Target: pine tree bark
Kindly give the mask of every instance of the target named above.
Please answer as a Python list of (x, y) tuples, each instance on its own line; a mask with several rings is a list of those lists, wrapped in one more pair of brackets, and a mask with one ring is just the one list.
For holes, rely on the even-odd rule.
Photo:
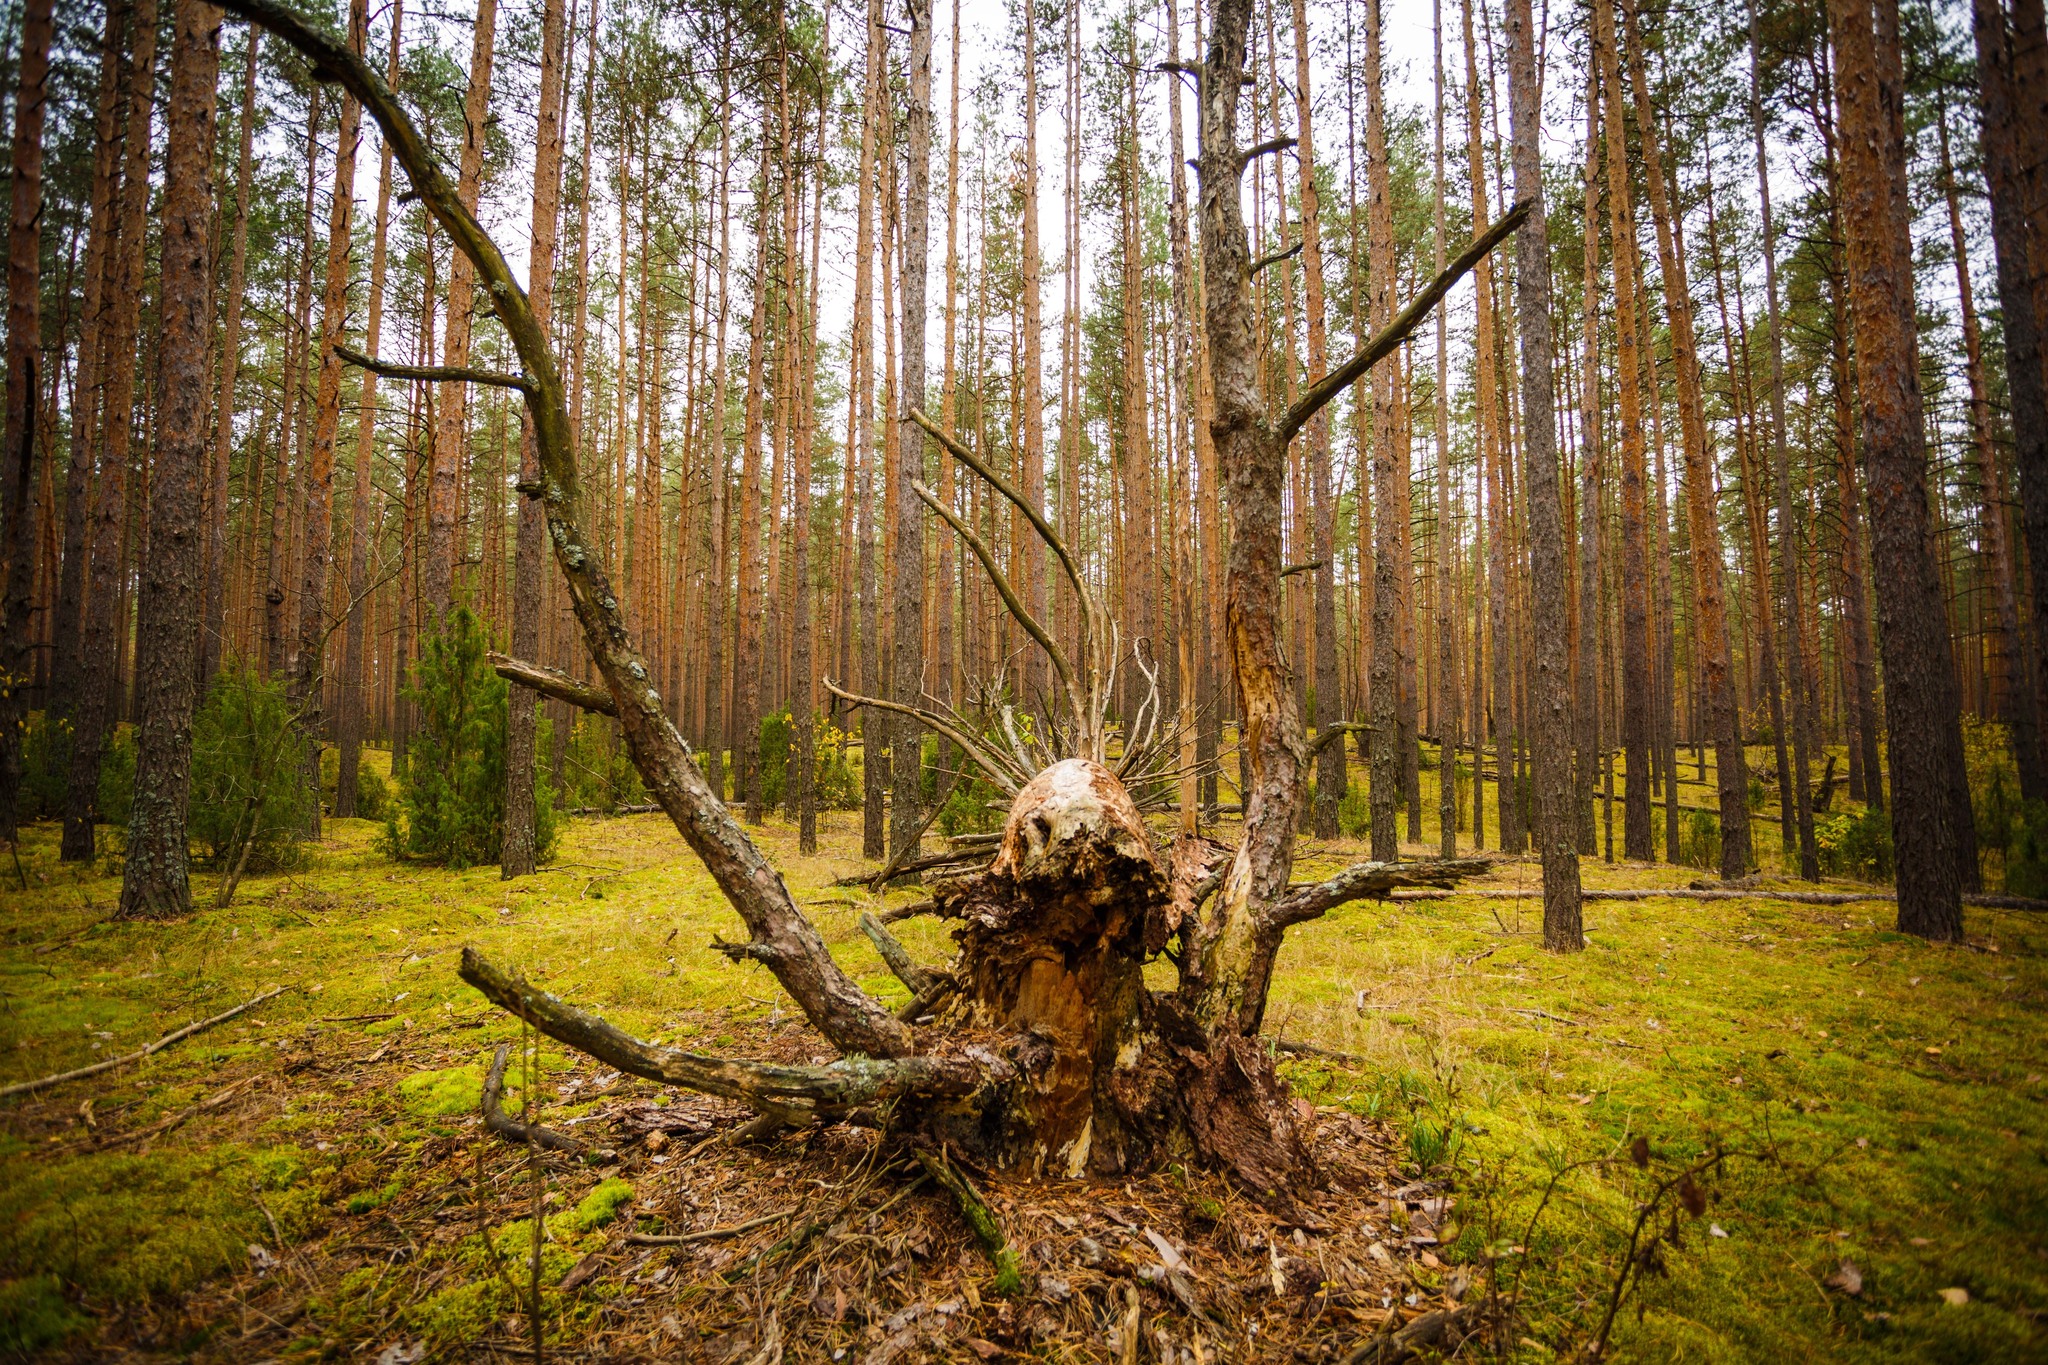
[(1584, 948), (1578, 859), (1571, 787), (1572, 700), (1563, 517), (1559, 489), (1552, 364), (1551, 281), (1547, 220), (1543, 210), (1538, 45), (1529, 0), (1507, 0), (1506, 34), (1509, 51), (1510, 117), (1516, 197), (1530, 208), (1517, 236), (1516, 298), (1523, 367), (1523, 454), (1534, 643), (1532, 781), (1532, 825), (1544, 875), (1544, 942), (1551, 951), (1575, 952)]
[(1897, 125), (1902, 105), (1896, 0), (1829, 0), (1829, 34), (1835, 54), (1842, 154), (1841, 194), (1858, 353), (1857, 385), (1872, 518), (1872, 543), (1884, 677), (1900, 930), (1934, 940), (1960, 940), (1963, 930), (1960, 902), (1966, 867), (1975, 870), (1974, 835), (1966, 804), (1957, 806), (1954, 786), (1961, 753), (1960, 723), (1946, 614), (1930, 551), (1926, 445), (1916, 349), (1911, 245), (1903, 154)]
[(80, 697), (76, 714), (60, 857), (65, 861), (89, 861), (94, 857), (99, 774), (105, 735), (115, 715), (121, 597), (125, 563), (124, 529), (131, 458), (133, 396), (147, 226), (152, 115), (154, 110), (158, 10), (156, 0), (136, 0), (128, 18), (129, 43), (121, 77), (126, 116), (121, 140), (124, 157), (114, 236), (109, 245), (107, 286), (113, 292), (101, 360), (105, 381), (99, 424), (100, 468), (92, 518), (92, 559), (80, 656)]
[[(529, 255), (528, 300), (538, 324), (545, 329), (552, 325), (562, 160), (565, 21), (562, 0), (545, 0), (542, 16), (541, 63)], [(500, 873), (505, 880), (533, 874), (537, 863), (536, 799), (538, 695), (527, 688), (513, 687), (508, 697), (505, 820)], [(540, 658), (544, 517), (538, 498), (523, 491), (539, 484), (541, 469), (530, 418), (522, 413), (518, 501), (511, 631), (512, 654), (521, 659)]]
[[(1455, 525), (1451, 502), (1448, 326), (1443, 310), (1435, 318), (1435, 397), (1434, 428), (1436, 463), (1436, 629), (1438, 641), (1438, 713), (1435, 718), (1439, 744), (1439, 794), (1440, 856), (1455, 858), (1460, 817), (1457, 793), (1457, 736), (1461, 730), (1457, 652), (1457, 614), (1454, 590)], [(1442, 0), (1433, 0), (1433, 216), (1435, 268), (1441, 274), (1447, 258), (1446, 135)]]
[[(1637, 124), (1663, 276), (1680, 420), (1697, 633), (1695, 665), (1701, 674), (1708, 728), (1715, 747), (1722, 842), (1721, 876), (1731, 879), (1747, 876), (1753, 862), (1747, 810), (1748, 776), (1732, 673), (1732, 656), (1727, 634), (1720, 530), (1713, 500), (1714, 455), (1706, 422), (1689, 279), (1675, 230), (1671, 191), (1667, 186), (1657, 119), (1652, 104), (1641, 30), (1633, 0), (1622, 0), (1622, 15), (1634, 85)], [(1675, 772), (1666, 772), (1667, 858), (1678, 862), (1677, 841), (1668, 834), (1676, 828), (1678, 801)]]
[[(467, 384), (457, 379), (440, 384), (428, 493), (428, 523), (421, 578), (421, 594), (434, 630), (439, 630), (454, 600), (454, 572), (458, 549), (458, 487), (467, 450), (468, 411)], [(463, 132), (457, 192), (464, 207), (474, 213), (480, 190), (493, 61), (497, 0), (478, 0), (468, 81), (463, 108)], [(441, 364), (450, 370), (468, 367), (474, 307), (474, 268), (462, 251), (453, 252), (445, 298), (446, 315)]]
[(230, 578), (227, 505), (229, 497), (241, 331), (247, 265), (249, 192), (251, 181), (260, 30), (251, 26), (245, 51), (232, 241), (226, 294), (211, 475), (212, 487), (208, 515), (208, 551), (201, 645), (200, 683), (203, 689), (218, 671), (228, 651), (226, 609)]
[[(372, 606), (370, 580), (372, 478), (377, 424), (377, 376), (374, 369), (362, 370), (350, 522), (346, 620), (336, 716), (337, 781), (334, 814), (342, 819), (355, 817), (361, 744), (368, 699), (365, 694), (366, 634)], [(381, 147), (378, 197), (374, 221), (364, 352), (379, 356), (388, 264), (388, 237), (392, 157), (388, 142)], [(398, 84), (404, 0), (394, 0), (391, 10), (391, 41), (386, 80), (395, 90)]]
[(121, 148), (119, 133), (122, 91), (121, 50), (127, 39), (128, 5), (109, 3), (102, 36), (94, 136), (94, 160), (71, 421), (71, 446), (66, 474), (61, 578), (56, 606), (55, 651), (49, 708), (54, 716), (75, 717), (80, 692), (86, 594), (93, 543), (90, 513), (106, 379), (105, 343), (113, 301), (107, 276), (115, 257)]
[[(897, 469), (893, 633), (893, 693), (903, 704), (918, 705), (924, 692), (924, 596), (923, 505), (913, 490), (924, 483), (926, 437), (908, 414), (925, 406), (928, 256), (930, 191), (932, 0), (909, 0), (907, 159), (902, 247), (900, 426), (904, 438)], [(892, 726), (891, 856), (915, 858), (922, 828), (922, 729), (913, 720), (899, 717)], [(1027, 274), (1027, 311), (1036, 311), (1036, 273)], [(1026, 80), (1035, 99), (1035, 51)], [(1039, 501), (1043, 504), (1041, 435)], [(1027, 215), (1035, 223), (1035, 200)]]
[(1579, 650), (1577, 685), (1575, 782), (1579, 812), (1579, 848), (1588, 857), (1596, 850), (1594, 811), (1596, 785), (1604, 769), (1600, 683), (1607, 666), (1604, 650), (1603, 549), (1604, 456), (1599, 378), (1601, 356), (1599, 335), (1600, 195), (1601, 103), (1598, 64), (1587, 64), (1585, 159), (1583, 178), (1582, 359), (1580, 381), (1579, 592)]
[(1758, 75), (1753, 62), (1751, 103), (1761, 202), (1767, 313), (1770, 328), (1771, 426), (1777, 505), (1777, 539), (1783, 564), (1782, 579), (1785, 687), (1789, 694), (1791, 715), (1791, 765), (1789, 789), (1798, 842), (1801, 877), (1817, 881), (1819, 868), (1812, 814), (1808, 756), (1814, 733), (1806, 678), (1797, 566), (1798, 537), (1794, 520), (1783, 395), (1783, 342), (1776, 271), (1776, 242), (1764, 134), (1761, 95), (1754, 83)]
[(37, 448), (54, 449), (54, 443), (38, 439), (37, 423), (42, 414), (40, 274), (44, 126), (47, 114), (46, 87), (53, 27), (53, 0), (27, 0), (24, 7), (10, 170), (11, 207), (7, 267), (6, 407), (0, 441), (0, 547), (4, 547), (4, 606), (0, 606), (0, 840), (16, 840), (24, 729), (34, 668), (34, 642), (30, 619), (35, 568), (35, 530), (43, 513), (37, 495), (46, 480), (37, 474)]
[[(1037, 7), (1027, 4), (1024, 8), (1025, 31), (1023, 160), (1021, 165), (1022, 215), (1020, 226), (1020, 305), (1022, 321), (1020, 389), (1021, 423), (1021, 476), (1024, 495), (1042, 516), (1045, 510), (1042, 282), (1037, 134), (1038, 96)], [(1047, 619), (1048, 587), (1044, 548), (1029, 534), (1018, 536), (1016, 550), (1021, 560), (1025, 602), (1035, 619)], [(1036, 708), (1039, 697), (1050, 697), (1046, 664), (1039, 649), (1027, 648), (1023, 657), (1018, 702)], [(921, 519), (921, 506), (913, 501), (907, 515)], [(924, 100), (928, 128), (929, 90)]]
[(123, 918), (163, 918), (189, 910), (187, 825), (203, 550), (201, 539), (201, 482), (205, 459), (206, 361), (212, 321), (212, 170), (221, 11), (201, 0), (176, 0), (165, 161), (156, 449), (148, 500), (149, 552), (142, 575), (138, 615), (136, 668), (139, 715), (136, 776), (118, 915)]
[(1949, 220), (1969, 397), (1971, 444), (1965, 467), (1973, 467), (1979, 495), (1978, 524), (1982, 550), (1982, 573), (1994, 605), (1995, 661), (2002, 678), (1993, 704), (2010, 725), (2011, 743), (2023, 800), (2048, 793), (2048, 771), (2044, 771), (2037, 708), (2036, 662), (2024, 648), (2019, 617), (2017, 570), (2009, 546), (2003, 483), (1993, 433), (1992, 414), (1984, 365), (1982, 332), (1975, 302), (1958, 187), (1951, 157), (1945, 108), (1936, 120), (1943, 194)]
[(1612, 0), (1595, 0), (1595, 51), (1601, 74), (1619, 375), (1616, 386), (1620, 424), (1621, 464), (1622, 738), (1625, 754), (1624, 857), (1647, 862), (1654, 858), (1650, 780), (1653, 691), (1649, 634), (1649, 568), (1644, 430), (1639, 387), (1640, 351), (1635, 270), (1637, 252), (1629, 178), (1629, 164)]
[[(342, 360), (336, 349), (347, 332), (347, 304), (354, 211), (355, 164), (360, 140), (361, 106), (352, 96), (344, 95), (339, 117), (322, 302), (318, 373), (310, 464), (306, 472), (304, 494), (304, 549), (301, 562), (297, 664), (292, 689), (302, 731), (308, 740), (305, 778), (313, 797), (309, 804), (308, 835), (319, 838), (321, 805), (320, 761), (325, 693), (325, 645), (328, 635), (328, 580), (331, 556), (334, 459), (339, 427)], [(349, 27), (352, 49), (360, 54), (366, 42), (367, 0), (352, 0)]]
[(733, 685), (733, 721), (732, 746), (735, 800), (745, 800), (748, 823), (760, 824), (764, 817), (759, 743), (761, 702), (763, 549), (761, 480), (768, 282), (768, 175), (765, 151), (758, 171), (755, 232), (756, 255), (750, 327), (738, 513), (738, 573)]
[[(2040, 224), (2048, 205), (2048, 147), (2041, 63), (2048, 62), (2041, 4), (2015, 0), (2010, 21), (2000, 0), (1972, 0), (1972, 24), (1979, 84), (1981, 149), (1989, 193), (2022, 524), (2033, 598), (2030, 659), (2038, 671), (2048, 642), (2048, 305), (2043, 278), (2048, 275), (2048, 232)], [(2048, 763), (2037, 750), (2033, 762), (2019, 762), (2023, 793), (2030, 799), (2048, 798)], [(2048, 700), (2039, 678), (2035, 703)]]
[[(1396, 713), (1399, 525), (1393, 511), (1398, 503), (1394, 387), (1391, 372), (1377, 367), (1370, 377), (1372, 423), (1371, 460), (1375, 509), (1371, 655), (1368, 692), (1370, 711), (1370, 839), (1373, 859), (1390, 862), (1400, 857), (1396, 816), (1399, 776)], [(1366, 142), (1368, 165), (1367, 255), (1371, 290), (1369, 320), (1374, 333), (1386, 327), (1394, 315), (1395, 262), (1382, 61), (1383, 17), (1380, 0), (1367, 0), (1365, 11)]]
[[(1315, 718), (1321, 738), (1343, 719), (1340, 682), (1335, 574), (1336, 499), (1332, 489), (1329, 414), (1319, 411), (1305, 433), (1309, 470), (1313, 532), (1310, 557), (1314, 562), (1314, 644)], [(1318, 378), (1328, 371), (1325, 289), (1321, 245), (1321, 218), (1313, 134), (1312, 75), (1306, 0), (1292, 0), (1295, 67), (1296, 152), (1301, 222), (1301, 251), (1305, 288), (1307, 372)], [(1339, 833), (1338, 810), (1347, 788), (1347, 768), (1342, 740), (1321, 745), (1318, 754), (1312, 829), (1317, 838), (1335, 838)]]

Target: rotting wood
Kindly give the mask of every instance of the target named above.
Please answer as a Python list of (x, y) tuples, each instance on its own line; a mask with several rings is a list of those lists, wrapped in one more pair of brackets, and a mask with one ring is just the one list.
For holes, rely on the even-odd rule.
[(485, 1077), (480, 1103), (482, 1120), (487, 1130), (515, 1145), (524, 1146), (530, 1145), (546, 1150), (581, 1156), (585, 1150), (583, 1144), (573, 1138), (538, 1124), (523, 1123), (506, 1116), (501, 1104), (504, 1076), (510, 1050), (510, 1043), (500, 1043)]

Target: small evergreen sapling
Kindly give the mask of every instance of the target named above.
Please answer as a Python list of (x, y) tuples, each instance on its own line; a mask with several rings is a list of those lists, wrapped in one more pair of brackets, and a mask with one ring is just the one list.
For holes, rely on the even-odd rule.
[[(490, 640), (466, 607), (450, 613), (443, 631), (426, 635), (408, 694), (418, 720), (399, 778), (400, 808), (387, 823), (387, 846), (394, 855), (460, 868), (499, 861), (503, 841), (508, 686), (489, 665)], [(543, 862), (552, 855), (558, 832), (552, 790), (536, 776), (536, 853)]]

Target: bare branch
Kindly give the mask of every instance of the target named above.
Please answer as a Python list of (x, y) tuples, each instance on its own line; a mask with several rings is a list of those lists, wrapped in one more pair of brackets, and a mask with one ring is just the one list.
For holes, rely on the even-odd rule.
[(1082, 733), (1076, 737), (1092, 760), (1101, 761), (1101, 727), (1097, 722), (1103, 691), (1101, 648), (1106, 637), (1102, 609), (1087, 586), (1073, 555), (1039, 510), (995, 470), (918, 408), (912, 408), (909, 415), (947, 450), (1015, 506), (1058, 559), (1075, 592), (1081, 616), (1081, 641), (1084, 666), (1090, 671), (1086, 717), (1081, 721)]
[(948, 507), (922, 482), (913, 481), (911, 486), (915, 494), (965, 541), (982, 565), (1010, 613), (1047, 654), (1059, 676), (1079, 721), (1081, 704), (1070, 662), (1053, 638), (1033, 616), (1000, 568), (993, 552), (966, 522)]
[(379, 360), (336, 342), (332, 350), (345, 362), (387, 378), (433, 382), (457, 381), (509, 388), (529, 393), (533, 391), (533, 384), (524, 377), (496, 371), (465, 367), (414, 366)]
[(1320, 728), (1320, 732), (1311, 745), (1311, 753), (1318, 753), (1347, 733), (1373, 733), (1377, 727), (1361, 722), (1333, 722)]
[(858, 924), (894, 975), (916, 996), (923, 996), (941, 979), (940, 975), (916, 965), (907, 950), (872, 913), (864, 912), (859, 916)]
[(1289, 410), (1277, 429), (1281, 441), (1290, 441), (1313, 416), (1401, 344), (1428, 315), (1454, 285), (1512, 233), (1530, 213), (1534, 202), (1526, 199), (1514, 207), (1453, 261), (1384, 328), (1346, 363), (1311, 386)]
[(498, 675), (513, 683), (587, 711), (610, 716), (618, 715), (616, 702), (609, 692), (601, 688), (582, 683), (560, 670), (492, 651), (487, 658)]
[(1255, 277), (1268, 267), (1297, 255), (1303, 250), (1304, 241), (1298, 239), (1294, 244), (1257, 260), (1249, 268), (1248, 276)]
[(1239, 174), (1255, 159), (1263, 155), (1287, 150), (1297, 146), (1297, 140), (1293, 137), (1279, 136), (1254, 145), (1238, 153), (1237, 167)]
[(1408, 863), (1368, 862), (1356, 864), (1324, 882), (1296, 887), (1266, 910), (1265, 923), (1276, 929), (1313, 919), (1346, 902), (1367, 898), (1386, 898), (1395, 887), (1451, 887), (1463, 878), (1482, 875), (1493, 865), (1488, 859), (1436, 859)]
[(854, 694), (841, 689), (828, 677), (821, 681), (828, 692), (855, 707), (870, 707), (911, 717), (956, 745), (1007, 795), (1014, 797), (1028, 779), (1000, 763), (985, 749), (961, 730), (933, 712), (883, 699)]
[(461, 976), (490, 1000), (550, 1036), (628, 1074), (737, 1101), (796, 1123), (901, 1096), (960, 1097), (971, 1093), (987, 1080), (999, 1079), (989, 1069), (963, 1060), (914, 1055), (886, 1060), (854, 1055), (825, 1065), (783, 1066), (716, 1057), (640, 1042), (600, 1018), (530, 985), (518, 970), (505, 970), (466, 946), (460, 968)]

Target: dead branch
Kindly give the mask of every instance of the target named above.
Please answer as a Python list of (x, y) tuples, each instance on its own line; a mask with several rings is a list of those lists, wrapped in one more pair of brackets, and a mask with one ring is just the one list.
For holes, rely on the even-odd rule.
[(997, 1269), (993, 1286), (998, 1293), (1012, 1293), (1021, 1288), (1016, 1254), (1008, 1248), (1000, 1223), (994, 1211), (962, 1173), (952, 1166), (943, 1153), (936, 1154), (919, 1149), (916, 1158), (925, 1171), (953, 1196), (969, 1226)]
[(993, 1077), (993, 1068), (960, 1059), (914, 1056), (883, 1059), (852, 1055), (824, 1065), (782, 1066), (716, 1057), (641, 1042), (594, 1015), (531, 986), (519, 972), (504, 970), (468, 946), (463, 953), (459, 975), (493, 1002), (553, 1038), (586, 1053), (624, 1073), (740, 1102), (793, 1123), (840, 1114), (855, 1107), (906, 1096), (961, 1097)]
[(1076, 595), (1080, 618), (1081, 651), (1088, 676), (1085, 716), (1078, 719), (1080, 729), (1074, 738), (1078, 756), (1101, 762), (1104, 755), (1103, 713), (1106, 696), (1108, 666), (1102, 655), (1104, 644), (1114, 629), (1106, 630), (1103, 612), (1067, 546), (1036, 507), (995, 470), (918, 408), (912, 407), (909, 415), (948, 451), (1016, 507), (1059, 561)]
[(794, 1209), (753, 1219), (736, 1224), (675, 1235), (630, 1233), (623, 1240), (630, 1245), (653, 1246), (671, 1246), (727, 1238), (785, 1221), (794, 1216)]
[(854, 707), (868, 707), (911, 717), (956, 745), (1004, 794), (1014, 797), (1029, 778), (996, 759), (990, 751), (966, 735), (962, 729), (929, 710), (884, 699), (846, 692), (827, 677), (821, 680), (826, 691)]
[(1375, 1335), (1344, 1358), (1342, 1365), (1399, 1365), (1417, 1358), (1423, 1350), (1461, 1341), (1481, 1315), (1482, 1305), (1474, 1303), (1426, 1313), (1388, 1335)]
[(594, 713), (617, 717), (617, 703), (607, 690), (580, 682), (563, 671), (544, 665), (514, 658), (493, 650), (488, 655), (489, 662), (500, 677), (541, 694)]
[(162, 1037), (137, 1051), (71, 1070), (0, 1087), (0, 1099), (38, 1091), (63, 1083), (96, 1075), (141, 1060), (172, 1044), (228, 1021), (284, 992), (288, 987), (278, 986), (216, 1016), (189, 1024)]
[(992, 550), (967, 523), (948, 507), (922, 482), (912, 481), (913, 492), (965, 542), (982, 565), (1010, 614), (1046, 653), (1058, 675), (1078, 724), (1082, 721), (1082, 705), (1072, 667), (1064, 652), (1028, 609), (1000, 567)]
[(1285, 927), (1321, 916), (1329, 910), (1350, 901), (1365, 898), (1386, 898), (1396, 887), (1448, 887), (1467, 877), (1479, 876), (1491, 869), (1489, 859), (1437, 859), (1403, 863), (1369, 862), (1356, 864), (1324, 882), (1292, 887), (1267, 910), (1267, 920), (1275, 927)]
[(486, 1075), (481, 1098), (481, 1109), (484, 1125), (488, 1131), (518, 1146), (532, 1146), (573, 1155), (582, 1155), (584, 1145), (569, 1136), (536, 1124), (524, 1124), (504, 1114), (501, 1103), (504, 1076), (510, 1049), (510, 1043), (500, 1043)]
[(533, 391), (533, 384), (524, 377), (483, 369), (464, 367), (415, 366), (379, 360), (336, 342), (333, 348), (336, 355), (349, 364), (368, 370), (382, 377), (430, 382), (466, 382), (513, 389), (529, 393)]
[(938, 982), (937, 974), (918, 966), (905, 948), (872, 913), (863, 912), (858, 919), (858, 924), (894, 975), (917, 997), (932, 989)]
[(1296, 138), (1288, 136), (1279, 136), (1256, 144), (1240, 152), (1237, 159), (1237, 168), (1240, 174), (1252, 161), (1263, 155), (1293, 149), (1297, 144)]
[(1525, 200), (1514, 207), (1452, 262), (1386, 326), (1346, 363), (1317, 382), (1293, 404), (1277, 428), (1281, 441), (1290, 441), (1314, 415), (1400, 345), (1456, 283), (1512, 233), (1532, 211), (1533, 200)]
[(1320, 727), (1320, 731), (1311, 744), (1311, 754), (1319, 753), (1330, 744), (1348, 733), (1373, 733), (1377, 727), (1361, 722), (1334, 722)]
[(1260, 258), (1250, 266), (1249, 273), (1254, 278), (1268, 267), (1298, 255), (1303, 250), (1304, 242), (1298, 239), (1294, 244)]

